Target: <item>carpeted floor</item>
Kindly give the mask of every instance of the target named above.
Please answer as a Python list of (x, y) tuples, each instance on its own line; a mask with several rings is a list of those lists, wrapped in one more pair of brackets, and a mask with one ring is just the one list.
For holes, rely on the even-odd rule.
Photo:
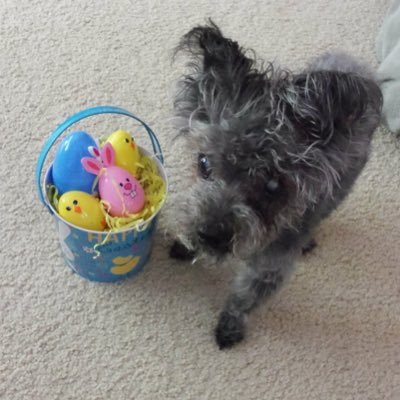
[[(311, 56), (330, 48), (341, 47), (375, 64), (375, 38), (388, 5), (386, 0), (284, 0), (216, 1), (206, 0), (73, 1), (3, 0), (0, 4), (0, 130), (1, 134), (0, 203), (2, 230), (0, 241), (0, 398), (9, 400), (30, 399), (116, 399), (155, 400), (159, 399), (390, 400), (400, 399), (400, 172), (400, 140), (382, 129), (376, 133), (371, 160), (348, 201), (317, 232), (319, 247), (302, 261), (290, 283), (274, 300), (251, 316), (247, 340), (229, 352), (219, 352), (211, 334), (232, 274), (230, 268), (178, 265), (167, 257), (169, 238), (164, 234), (177, 211), (172, 206), (185, 186), (185, 156), (181, 142), (171, 142), (174, 133), (170, 126), (172, 82), (182, 71), (180, 65), (171, 65), (171, 51), (182, 34), (211, 15), (227, 35), (256, 50), (259, 56), (299, 69)], [(72, 274), (61, 259), (52, 219), (38, 201), (34, 180), (34, 166), (44, 140), (65, 117), (81, 109), (98, 103), (125, 106), (146, 120), (158, 134), (165, 153), (171, 192), (161, 220), (151, 261), (140, 275), (119, 285), (101, 285), (87, 282)]]

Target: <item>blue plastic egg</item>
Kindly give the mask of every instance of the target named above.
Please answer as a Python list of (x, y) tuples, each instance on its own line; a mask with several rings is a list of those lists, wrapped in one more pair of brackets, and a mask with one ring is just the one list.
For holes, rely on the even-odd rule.
[(92, 193), (95, 176), (84, 169), (81, 162), (82, 157), (92, 157), (88, 150), (89, 146), (97, 146), (96, 142), (90, 135), (83, 131), (77, 131), (70, 134), (62, 141), (57, 150), (53, 164), (52, 173), (53, 182), (60, 194), (70, 191), (79, 191)]

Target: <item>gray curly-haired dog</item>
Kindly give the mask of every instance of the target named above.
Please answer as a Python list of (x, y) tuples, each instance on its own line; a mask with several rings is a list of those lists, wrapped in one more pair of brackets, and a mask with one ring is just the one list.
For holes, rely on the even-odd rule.
[(282, 285), (300, 255), (314, 246), (313, 230), (346, 197), (367, 160), (373, 133), (379, 123), (382, 100), (380, 90), (368, 68), (350, 56), (341, 53), (327, 54), (317, 59), (304, 71), (294, 74), (271, 65), (256, 67), (256, 62), (235, 42), (224, 37), (218, 27), (210, 21), (209, 25), (194, 28), (183, 37), (178, 48), (190, 56), (190, 73), (180, 81), (175, 107), (179, 130), (187, 139), (194, 158), (198, 176), (187, 197), (185, 217), (182, 227), (184, 234), (177, 239), (171, 249), (171, 257), (187, 259), (206, 254), (219, 257), (231, 254), (245, 261), (245, 267), (239, 272), (215, 330), (216, 341), (221, 349), (231, 347), (244, 338), (245, 318), (261, 301), (269, 297)]

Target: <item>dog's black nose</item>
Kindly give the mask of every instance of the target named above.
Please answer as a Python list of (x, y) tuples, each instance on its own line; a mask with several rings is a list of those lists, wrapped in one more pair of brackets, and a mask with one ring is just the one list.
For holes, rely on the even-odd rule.
[(233, 232), (230, 228), (223, 225), (223, 224), (219, 224), (214, 226), (210, 226), (202, 229), (199, 229), (197, 233), (200, 241), (214, 249), (222, 251), (229, 251), (231, 247), (231, 244), (233, 236)]

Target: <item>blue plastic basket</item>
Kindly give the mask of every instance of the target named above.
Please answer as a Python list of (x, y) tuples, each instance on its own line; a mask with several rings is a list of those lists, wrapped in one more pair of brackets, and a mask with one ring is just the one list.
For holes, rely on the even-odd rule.
[[(167, 181), (165, 171), (163, 167), (163, 158), (161, 148), (158, 140), (151, 128), (140, 119), (131, 113), (121, 108), (110, 106), (100, 106), (83, 110), (68, 118), (54, 130), (43, 146), (36, 167), (36, 181), (40, 200), (48, 209), (53, 216), (56, 224), (63, 256), (67, 264), (71, 269), (82, 277), (92, 281), (103, 282), (115, 282), (134, 275), (144, 267), (151, 254), (153, 233), (155, 229), (158, 212), (148, 220), (134, 228), (109, 233), (92, 231), (77, 227), (62, 219), (53, 207), (47, 196), (46, 187), (52, 183), (51, 164), (42, 180), (42, 172), (47, 155), (57, 139), (69, 128), (82, 119), (102, 114), (116, 114), (129, 117), (140, 123), (145, 129), (151, 141), (160, 175), (167, 186)], [(144, 154), (149, 155), (146, 150), (141, 149)], [(102, 245), (106, 237), (107, 241)]]

